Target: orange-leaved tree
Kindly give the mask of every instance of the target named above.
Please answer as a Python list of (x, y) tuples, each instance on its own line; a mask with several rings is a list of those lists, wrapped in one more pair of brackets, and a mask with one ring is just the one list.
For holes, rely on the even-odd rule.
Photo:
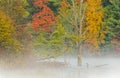
[(104, 28), (102, 25), (103, 13), (104, 15), (101, 3), (101, 0), (87, 0), (87, 4), (88, 6), (86, 12), (86, 26), (85, 30), (87, 30), (87, 32), (85, 36), (86, 36), (86, 40), (87, 46), (89, 44), (93, 46), (92, 49), (94, 48), (94, 50), (98, 50), (101, 43), (104, 43), (105, 33), (106, 32), (102, 29)]
[(38, 31), (40, 29), (44, 31), (49, 32), (51, 28), (51, 26), (54, 22), (55, 20), (55, 16), (53, 12), (47, 5), (48, 1), (46, 0), (34, 0), (34, 2), (33, 2), (35, 6), (40, 8), (41, 10), (37, 13), (35, 13), (32, 17), (32, 25), (35, 29), (36, 30)]

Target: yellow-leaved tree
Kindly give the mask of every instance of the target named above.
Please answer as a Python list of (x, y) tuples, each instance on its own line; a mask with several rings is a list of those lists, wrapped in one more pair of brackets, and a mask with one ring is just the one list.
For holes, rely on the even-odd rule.
[(102, 25), (102, 21), (104, 13), (103, 14), (103, 9), (101, 3), (102, 0), (87, 0), (87, 4), (86, 15), (86, 26), (85, 30), (87, 30), (87, 32), (85, 36), (86, 38), (86, 44), (89, 46), (87, 47), (95, 51), (96, 50), (98, 50), (100, 45), (102, 44), (100, 43), (104, 43), (105, 33), (106, 32), (102, 29), (104, 28)]
[(20, 49), (20, 45), (21, 47), (20, 43), (15, 39), (14, 31), (15, 33), (15, 28), (11, 19), (1, 10), (0, 11), (0, 49), (4, 49), (8, 50), (12, 52), (13, 51), (14, 52), (18, 52)]

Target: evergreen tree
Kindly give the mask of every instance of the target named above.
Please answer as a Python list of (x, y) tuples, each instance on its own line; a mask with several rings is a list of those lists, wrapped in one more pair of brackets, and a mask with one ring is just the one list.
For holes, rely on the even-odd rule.
[(108, 42), (113, 39), (113, 38), (118, 37), (120, 36), (120, 0), (109, 0), (109, 4), (107, 4), (104, 8), (105, 17), (104, 18), (104, 25), (107, 26), (107, 30), (108, 28), (106, 36), (106, 41), (108, 41)]

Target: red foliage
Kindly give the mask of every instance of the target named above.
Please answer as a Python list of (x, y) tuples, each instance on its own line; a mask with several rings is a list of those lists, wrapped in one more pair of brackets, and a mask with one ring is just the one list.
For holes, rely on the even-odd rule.
[(49, 32), (51, 27), (51, 23), (52, 25), (55, 20), (55, 17), (53, 11), (45, 4), (49, 1), (45, 0), (34, 0), (34, 5), (40, 8), (42, 8), (42, 10), (37, 13), (35, 13), (32, 17), (32, 24), (33, 28), (36, 28), (34, 29), (38, 31), (40, 27), (43, 31)]
[(38, 7), (41, 7), (49, 1), (47, 0), (34, 0), (34, 3), (33, 4)]

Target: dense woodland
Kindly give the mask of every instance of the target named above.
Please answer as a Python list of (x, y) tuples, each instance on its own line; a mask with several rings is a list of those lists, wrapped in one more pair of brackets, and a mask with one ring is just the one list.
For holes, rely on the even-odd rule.
[(77, 53), (78, 60), (78, 64), (80, 65), (82, 61), (82, 57), (83, 49), (87, 48), (88, 52), (92, 53), (97, 54), (104, 50), (104, 52), (108, 50), (113, 50), (117, 52), (120, 52), (120, 0), (0, 0), (0, 58), (2, 59), (11, 58), (15, 58), (20, 60), (21, 57), (28, 58), (34, 57), (37, 58), (47, 58), (56, 57), (72, 53)]

